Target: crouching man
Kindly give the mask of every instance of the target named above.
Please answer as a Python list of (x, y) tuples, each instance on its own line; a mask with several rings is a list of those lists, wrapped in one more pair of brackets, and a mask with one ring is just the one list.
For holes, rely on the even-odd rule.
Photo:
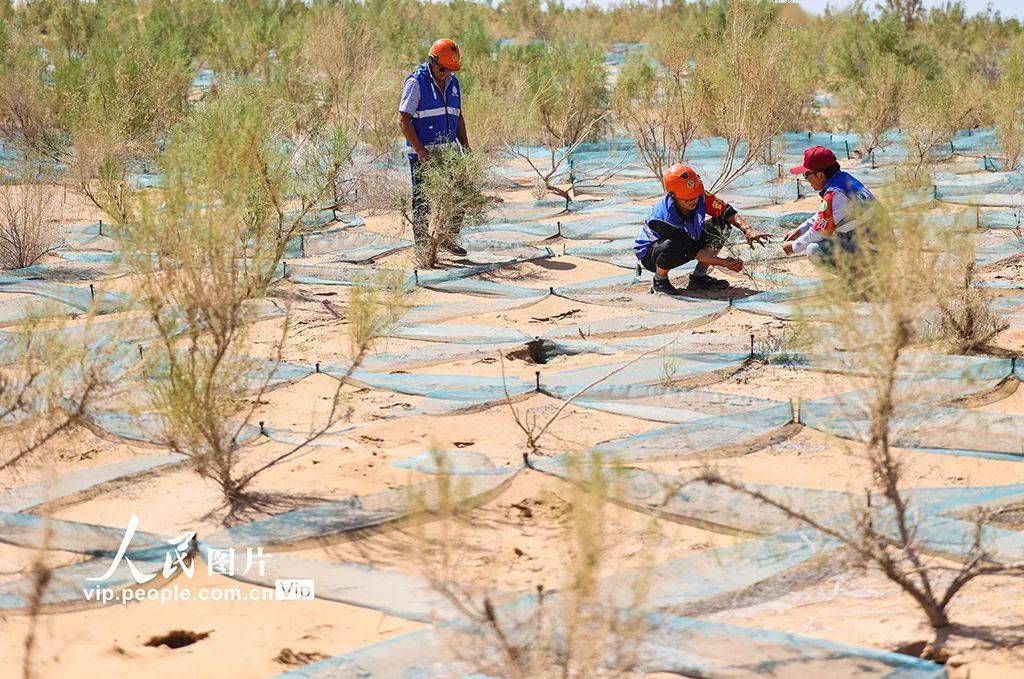
[(650, 292), (671, 295), (681, 294), (669, 280), (669, 270), (696, 259), (697, 265), (689, 277), (688, 290), (715, 290), (728, 288), (730, 284), (724, 280), (711, 277), (708, 273), (710, 266), (721, 266), (735, 272), (742, 271), (743, 261), (738, 258), (722, 258), (717, 255), (727, 241), (733, 226), (741, 230), (750, 246), (767, 244), (770, 235), (755, 232), (734, 208), (705, 191), (701, 179), (692, 167), (682, 164), (674, 164), (663, 174), (663, 184), (666, 194), (651, 210), (640, 233), (635, 240), (634, 251), (641, 266), (656, 274)]
[(839, 251), (850, 255), (871, 247), (870, 209), (878, 204), (875, 197), (859, 180), (842, 170), (833, 152), (826, 147), (818, 146), (805, 150), (802, 164), (791, 169), (791, 173), (802, 175), (822, 198), (819, 211), (785, 236), (782, 250), (788, 255), (806, 253), (811, 262), (819, 268), (835, 272)]

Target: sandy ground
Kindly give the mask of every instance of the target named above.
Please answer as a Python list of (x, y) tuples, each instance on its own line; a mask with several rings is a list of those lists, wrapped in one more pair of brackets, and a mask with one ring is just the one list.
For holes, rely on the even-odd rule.
[[(200, 601), (200, 592), (252, 586), (208, 573), (201, 562), (192, 578), (179, 577), (164, 585), (192, 591), (192, 601), (146, 602), (43, 613), (38, 622), (34, 662), (36, 676), (269, 677), (293, 667), (418, 629), (420, 624), (332, 601)], [(339, 418), (325, 444), (309, 447), (262, 474), (253, 489), (277, 495), (276, 504), (261, 511), (274, 513), (323, 501), (400, 489), (436, 478), (391, 465), (433, 449), (478, 451), (509, 473), (519, 467), (527, 443), (516, 421), (547, 421), (564, 403), (541, 393), (450, 414), (410, 414), (425, 401), (417, 396), (347, 385), (341, 388)], [(407, 522), (351, 533), (319, 544), (283, 545), (278, 550), (324, 562), (352, 562), (420, 576), (445, 549), (452, 551), (463, 585), (475, 592), (515, 593), (564, 586), (572, 576), (566, 567), (573, 486), (533, 470), (523, 470), (494, 498), (466, 513), (445, 536), (438, 522)], [(912, 601), (873, 570), (835, 564), (795, 575), (772, 590), (739, 596), (729, 605), (680, 612), (717, 621), (785, 631), (883, 650), (933, 637)], [(225, 514), (218, 487), (185, 464), (115, 482), (45, 506), (38, 511), (63, 519), (123, 528), (132, 512), (140, 518), (140, 530), (170, 536), (192, 529), (201, 537), (220, 530)], [(1024, 628), (1021, 621), (1024, 581), (996, 576), (970, 584), (953, 607), (954, 626), (946, 639), (956, 677), (1024, 676)], [(804, 428), (747, 454), (714, 461), (722, 472), (745, 481), (862, 493), (871, 480), (862, 445)], [(346, 287), (295, 284), (284, 280), (271, 291), (270, 300), (288, 312), (288, 329), (282, 359), (308, 365), (344, 362), (349, 354)], [(468, 325), (516, 329), (528, 336), (634, 314), (636, 310), (547, 297), (533, 303), (480, 308), (488, 298), (418, 289), (405, 300), (410, 305), (446, 304), (454, 314), (432, 323), (453, 327)], [(650, 515), (613, 506), (602, 521), (607, 547), (604, 575), (738, 543), (741, 538), (668, 521), (653, 523)], [(15, 468), (0, 470), (0, 490), (48, 480), (58, 475), (160, 452), (157, 448), (101, 438), (84, 429), (72, 429), (49, 449)], [(466, 354), (400, 369), (404, 372), (500, 379), (501, 373), (528, 381), (562, 370), (614, 363), (637, 354), (559, 356), (539, 367), (521, 349), (467, 344)], [(857, 388), (858, 379), (753, 363), (714, 377), (697, 389), (785, 401), (816, 398)], [(252, 419), (273, 428), (306, 432), (325, 424), (340, 383), (325, 374), (314, 374), (263, 394)], [(901, 453), (908, 487), (995, 485), (1024, 481), (1019, 463), (908, 452)], [(599, 443), (660, 428), (661, 423), (569, 405), (540, 442), (544, 455), (583, 451)], [(542, 289), (626, 273), (611, 264), (572, 256), (506, 266), (484, 277), (488, 280)], [(734, 309), (678, 332), (687, 341), (753, 337), (761, 344), (785, 335), (789, 322)], [(19, 674), (30, 620), (20, 613), (0, 614), (0, 664)], [(252, 325), (252, 355), (273, 357), (285, 330), (281, 315)], [(28, 549), (0, 544), (0, 582), (15, 580), (31, 568), (36, 554)], [(245, 450), (239, 466), (251, 469), (288, 451), (288, 445), (263, 439)], [(374, 346), (368, 358), (430, 349), (435, 343), (388, 337)], [(980, 409), (1024, 416), (1024, 391), (1003, 390)], [(395, 214), (366, 214), (366, 230), (408, 238)], [(152, 639), (178, 629), (208, 635), (180, 648), (146, 645)], [(656, 461), (634, 466), (666, 474), (686, 475), (703, 461)], [(1018, 354), (1024, 346), (1024, 329), (1012, 327), (997, 337), (996, 346)], [(1007, 263), (985, 272), (987, 279), (1024, 282), (1020, 263)], [(99, 218), (87, 205), (69, 198), (65, 221), (78, 224)], [(814, 275), (806, 260), (780, 262), (780, 270), (800, 276)], [(407, 267), (408, 251), (378, 258), (379, 267)], [(81, 561), (80, 555), (60, 552), (48, 555), (47, 564), (57, 566)], [(131, 276), (101, 281), (105, 289), (131, 291)], [(817, 200), (805, 199), (769, 209), (813, 210)], [(530, 200), (529, 188), (506, 192), (504, 200)], [(1002, 232), (983, 236), (985, 245), (1011, 236)], [(552, 248), (593, 243), (557, 239)], [(753, 285), (749, 278), (731, 277), (738, 288)], [(0, 294), (0, 308), (17, 300)]]

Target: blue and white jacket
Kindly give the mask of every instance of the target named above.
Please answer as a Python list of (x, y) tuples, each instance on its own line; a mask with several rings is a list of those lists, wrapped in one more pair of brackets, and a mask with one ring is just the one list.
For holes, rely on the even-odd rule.
[[(458, 124), (461, 111), (461, 89), (457, 78), (453, 72), (446, 80), (443, 94), (439, 89), (430, 71), (428, 63), (423, 63), (418, 70), (410, 74), (407, 79), (417, 79), (420, 94), (417, 110), (413, 115), (412, 123), (419, 139), (426, 148), (454, 143), (457, 139)], [(407, 141), (409, 158), (416, 158), (416, 153)]]
[(865, 210), (877, 201), (875, 196), (864, 184), (845, 171), (840, 171), (830, 178), (821, 192), (822, 201), (818, 211), (798, 227), (801, 235), (793, 241), (793, 252), (800, 253), (806, 251), (808, 245), (834, 236), (845, 239), (854, 238), (858, 227), (866, 220)]

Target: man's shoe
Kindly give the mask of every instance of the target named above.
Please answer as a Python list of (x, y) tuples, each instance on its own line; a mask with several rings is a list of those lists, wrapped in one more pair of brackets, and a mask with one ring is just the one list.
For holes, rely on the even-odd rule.
[(445, 249), (449, 252), (458, 256), (465, 256), (468, 254), (467, 250), (456, 244), (446, 245)]
[(659, 279), (655, 278), (652, 283), (649, 293), (653, 294), (657, 293), (675, 296), (682, 294), (678, 289), (673, 286), (670, 280), (667, 277), (663, 279)]
[(689, 278), (688, 288), (694, 290), (718, 290), (725, 289), (730, 287), (730, 283), (725, 280), (715, 278), (708, 275), (696, 276), (691, 274)]

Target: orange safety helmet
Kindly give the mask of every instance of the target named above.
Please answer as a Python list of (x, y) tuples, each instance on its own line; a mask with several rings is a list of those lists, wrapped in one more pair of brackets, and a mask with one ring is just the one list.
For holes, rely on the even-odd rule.
[(458, 45), (451, 39), (444, 38), (434, 42), (429, 51), (429, 58), (437, 63), (443, 68), (449, 71), (458, 71), (461, 67), (461, 57)]
[(704, 187), (701, 179), (692, 166), (676, 163), (667, 169), (663, 176), (663, 185), (666, 192), (673, 194), (677, 199), (687, 201), (696, 199), (704, 193)]

